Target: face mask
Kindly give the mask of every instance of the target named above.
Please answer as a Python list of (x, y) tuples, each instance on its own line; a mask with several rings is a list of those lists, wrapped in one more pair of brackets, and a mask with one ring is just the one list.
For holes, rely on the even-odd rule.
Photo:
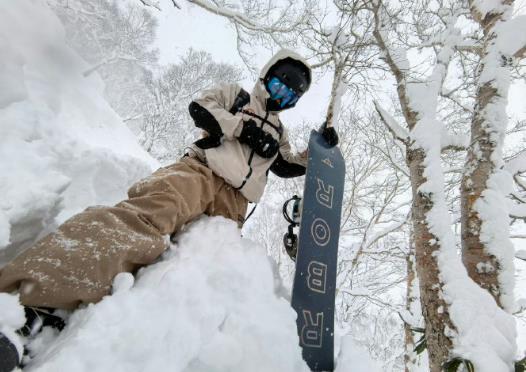
[(281, 79), (274, 77), (267, 82), (267, 88), (270, 94), (271, 99), (277, 102), (281, 108), (294, 105), (299, 99), (299, 95), (279, 80)]

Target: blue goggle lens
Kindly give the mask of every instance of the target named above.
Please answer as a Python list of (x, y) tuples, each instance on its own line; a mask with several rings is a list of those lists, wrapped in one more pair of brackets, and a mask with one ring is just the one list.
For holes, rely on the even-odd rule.
[(280, 107), (283, 108), (287, 106), (291, 106), (296, 103), (299, 99), (299, 97), (293, 90), (289, 88), (276, 77), (274, 77), (268, 82), (267, 87), (270, 93), (271, 98), (279, 103)]

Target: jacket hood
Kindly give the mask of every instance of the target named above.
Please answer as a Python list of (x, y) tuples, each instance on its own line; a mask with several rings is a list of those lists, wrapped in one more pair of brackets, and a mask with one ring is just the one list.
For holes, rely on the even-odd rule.
[(308, 77), (310, 82), (312, 82), (312, 73), (311, 68), (307, 61), (301, 56), (295, 52), (291, 50), (286, 49), (282, 49), (273, 56), (261, 70), (259, 78), (264, 79), (267, 74), (272, 67), (278, 62), (285, 59), (289, 58), (294, 60), (302, 64), (307, 68), (309, 75)]
[(291, 50), (286, 49), (282, 49), (275, 54), (265, 65), (261, 70), (258, 81), (255, 85), (253, 93), (264, 107), (266, 106), (266, 100), (271, 97), (265, 88), (263, 81), (265, 77), (271, 68), (278, 62), (285, 59), (289, 58), (299, 62), (305, 66), (308, 71), (308, 77), (310, 82), (312, 82), (312, 71), (310, 66), (308, 62), (301, 56), (297, 53)]

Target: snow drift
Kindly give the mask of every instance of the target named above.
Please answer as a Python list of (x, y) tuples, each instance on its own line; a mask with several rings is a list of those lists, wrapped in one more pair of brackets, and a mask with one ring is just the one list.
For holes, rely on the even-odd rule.
[(115, 281), (115, 293), (98, 304), (76, 312), (71, 318), (67, 327), (48, 348), (45, 334), (29, 346), (39, 353), (28, 371), (157, 371), (161, 370), (186, 371), (308, 371), (302, 359), (295, 328), (296, 315), (286, 300), (275, 295), (275, 284), (272, 267), (264, 249), (241, 237), (234, 222), (218, 217), (211, 219), (205, 218), (192, 226), (165, 255), (164, 260), (140, 271), (135, 284), (132, 274), (120, 274)]
[[(263, 247), (241, 236), (235, 223), (220, 217), (204, 217), (178, 236), (178, 242), (169, 249), (158, 263), (141, 269), (135, 278), (129, 273), (118, 274), (114, 282), (114, 293), (97, 304), (73, 312), (64, 331), (57, 335), (51, 328), (47, 328), (26, 346), (35, 357), (29, 361), (26, 371), (42, 372), (69, 371), (153, 372), (168, 370), (173, 372), (270, 371), (293, 372), (310, 371), (302, 359), (296, 331), (296, 314), (287, 300), (278, 294), (282, 291), (272, 263)], [(337, 371), (373, 372), (380, 370), (349, 337), (344, 340), (339, 358)], [(6, 320), (18, 324), (23, 310), (10, 295), (4, 295), (0, 301)]]
[(89, 205), (115, 203), (125, 196), (126, 186), (149, 173), (156, 163), (137, 143), (133, 135), (102, 97), (103, 83), (95, 74), (87, 80), (82, 73), (89, 67), (66, 44), (61, 23), (43, 1), (18, 0), (0, 2), (0, 108), (0, 217), (0, 264), (34, 241), (39, 234)]

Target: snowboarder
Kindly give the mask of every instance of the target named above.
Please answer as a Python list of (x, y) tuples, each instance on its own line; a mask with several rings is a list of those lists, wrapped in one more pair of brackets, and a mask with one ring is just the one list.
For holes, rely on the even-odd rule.
[[(190, 115), (204, 134), (179, 162), (160, 169), (131, 187), (128, 192), (129, 198), (112, 207), (91, 207), (69, 219), (55, 231), (36, 243), (0, 270), (0, 292), (18, 292), (21, 302), (26, 308), (49, 309), (74, 309), (84, 303), (95, 303), (110, 293), (113, 278), (120, 272), (134, 272), (141, 267), (153, 263), (167, 248), (165, 237), (180, 230), (183, 225), (203, 215), (223, 216), (243, 225), (248, 202), (258, 202), (264, 190), (269, 170), (281, 177), (295, 177), (304, 175), (307, 161), (306, 153), (292, 155), (286, 129), (279, 120), (278, 113), (294, 106), (311, 85), (311, 71), (307, 62), (293, 51), (281, 50), (265, 65), (250, 95), (237, 84), (228, 84), (206, 91), (189, 105)], [(17, 351), (0, 332), (0, 372), (11, 370), (20, 356), (13, 357), (9, 365), (2, 367), (1, 359)], [(336, 132), (331, 128), (325, 128), (324, 135), (331, 143), (337, 142)]]

